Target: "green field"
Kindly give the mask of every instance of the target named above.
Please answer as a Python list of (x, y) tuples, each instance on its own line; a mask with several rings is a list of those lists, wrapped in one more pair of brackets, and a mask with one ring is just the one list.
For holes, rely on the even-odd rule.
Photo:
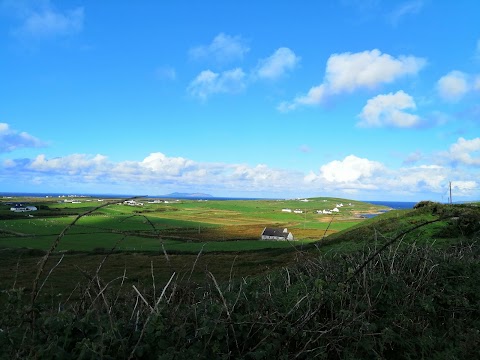
[[(207, 201), (183, 200), (150, 204), (146, 199), (135, 199), (143, 206), (128, 206), (117, 200), (82, 217), (63, 236), (56, 250), (89, 251), (114, 248), (118, 250), (135, 251), (157, 251), (162, 250), (182, 252), (215, 251), (239, 251), (298, 247), (358, 224), (363, 221), (358, 215), (378, 211), (383, 207), (344, 199), (328, 198), (314, 198), (307, 201), (295, 200), (249, 200)], [(7, 204), (2, 204), (0, 211), (0, 248), (17, 248), (48, 249), (59, 234), (75, 220), (78, 215), (91, 211), (106, 203), (91, 199), (74, 199), (80, 203), (65, 202), (49, 199), (25, 199), (17, 198), (8, 202), (24, 202), (36, 205), (40, 211), (28, 213), (12, 213)], [(262, 231), (265, 226), (278, 227), (287, 227), (295, 235), (295, 243), (259, 240)], [(317, 214), (316, 210), (331, 209), (343, 203), (339, 212), (331, 215)], [(284, 208), (303, 210), (301, 214), (282, 212)]]

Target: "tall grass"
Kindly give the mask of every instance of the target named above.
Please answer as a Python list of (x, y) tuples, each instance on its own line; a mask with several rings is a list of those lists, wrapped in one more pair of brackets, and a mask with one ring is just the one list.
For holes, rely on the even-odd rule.
[[(132, 359), (185, 359), (189, 358), (212, 359), (242, 358), (249, 359), (308, 359), (370, 359), (374, 358), (405, 359), (421, 358), (454, 359), (476, 358), (480, 347), (480, 239), (478, 228), (449, 247), (436, 247), (423, 240), (402, 242), (408, 230), (393, 237), (379, 236), (375, 242), (366, 243), (361, 251), (324, 255), (320, 248), (314, 257), (298, 250), (296, 264), (261, 276), (239, 278), (230, 275), (227, 281), (219, 281), (212, 272), (206, 271), (202, 280), (191, 281), (190, 277), (202, 255), (200, 250), (184, 280), (172, 269), (167, 280), (159, 282), (154, 275), (155, 262), (150, 263), (151, 272), (150, 283), (127, 284), (128, 273), (125, 269), (115, 278), (105, 282), (101, 275), (101, 268), (108, 260), (109, 252), (96, 268), (84, 273), (84, 281), (79, 283), (69, 298), (77, 300), (59, 300), (55, 294), (47, 294), (40, 300), (40, 291), (46, 286), (34, 286), (30, 291), (13, 286), (2, 293), (0, 313), (0, 356), (13, 358)], [(466, 232), (464, 222), (461, 217), (448, 224)], [(46, 261), (39, 264), (39, 275), (47, 271)], [(34, 280), (48, 285), (48, 275)], [(452, 216), (452, 212), (446, 211), (439, 216)], [(60, 234), (53, 248), (62, 240)], [(56, 271), (54, 264), (48, 272)], [(410, 229), (418, 228), (423, 224), (417, 224)]]

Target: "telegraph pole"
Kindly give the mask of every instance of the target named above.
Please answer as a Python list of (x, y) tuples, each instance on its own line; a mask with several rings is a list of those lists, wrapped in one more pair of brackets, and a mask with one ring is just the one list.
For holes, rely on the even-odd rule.
[(452, 203), (452, 185), (451, 187), (452, 182), (450, 180), (449, 185), (449, 191), (450, 197), (449, 195), (450, 203), (451, 205)]

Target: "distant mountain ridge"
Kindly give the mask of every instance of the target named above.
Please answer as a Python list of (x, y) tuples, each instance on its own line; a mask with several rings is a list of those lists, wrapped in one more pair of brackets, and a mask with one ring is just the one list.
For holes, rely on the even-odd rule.
[(176, 192), (165, 195), (162, 195), (162, 197), (168, 197), (187, 198), (200, 198), (213, 197), (212, 195), (203, 193), (183, 193)]

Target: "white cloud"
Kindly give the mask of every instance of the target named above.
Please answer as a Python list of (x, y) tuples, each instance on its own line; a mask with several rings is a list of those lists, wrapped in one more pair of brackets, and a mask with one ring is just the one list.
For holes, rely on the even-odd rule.
[(416, 110), (416, 104), (411, 96), (402, 91), (395, 92), (395, 94), (391, 93), (383, 95), (379, 95), (369, 100), (359, 115), (361, 120), (357, 125), (364, 127), (381, 127), (385, 126), (407, 128), (418, 125), (421, 117), (405, 112), (405, 110)]
[(230, 36), (220, 32), (209, 45), (198, 46), (190, 49), (190, 56), (195, 59), (212, 59), (221, 63), (229, 62), (243, 59), (244, 55), (250, 50), (243, 39), (239, 36)]
[[(173, 185), (178, 188), (187, 187), (196, 187), (222, 189), (234, 189), (249, 192), (260, 190), (277, 191), (290, 189), (301, 180), (301, 175), (290, 171), (273, 169), (263, 164), (252, 166), (241, 164), (201, 163), (180, 157), (169, 157), (162, 153), (158, 152), (150, 154), (141, 161), (129, 161), (113, 162), (103, 155), (74, 154), (55, 158), (48, 158), (44, 155), (39, 155), (33, 159), (4, 160), (0, 165), (4, 174), (14, 174), (23, 178), (33, 179), (34, 177), (50, 184), (74, 184), (79, 187), (88, 183), (100, 186), (108, 184), (112, 187), (119, 186), (132, 188), (137, 193), (153, 187)], [(21, 176), (28, 173), (27, 177)]]
[[(353, 155), (321, 165), (318, 172), (302, 173), (298, 171), (272, 168), (265, 164), (256, 165), (217, 163), (203, 163), (180, 157), (171, 157), (159, 152), (150, 154), (138, 161), (127, 161), (113, 162), (103, 155), (74, 154), (56, 158), (47, 158), (44, 154), (31, 159), (6, 159), (0, 162), (0, 181), (10, 178), (19, 179), (25, 184), (34, 182), (43, 184), (42, 188), (50, 187), (57, 190), (64, 189), (67, 183), (73, 189), (87, 188), (113, 192), (121, 189), (126, 193), (158, 193), (167, 189), (174, 191), (192, 189), (211, 191), (215, 194), (256, 194), (262, 196), (276, 194), (283, 197), (287, 193), (302, 195), (311, 194), (334, 196), (353, 194), (361, 198), (382, 198), (386, 193), (391, 198), (417, 198), (426, 194), (438, 200), (443, 196), (448, 188), (448, 182), (453, 180), (454, 195), (476, 197), (480, 195), (478, 184), (479, 172), (470, 166), (467, 172), (450, 164), (443, 166), (432, 164), (407, 167), (402, 167), (398, 169), (388, 168), (382, 163)], [(471, 141), (461, 139), (450, 148), (452, 154), (470, 153), (470, 158), (463, 158), (465, 165), (480, 164), (480, 159), (472, 157), (472, 152), (480, 150), (480, 137)]]
[(381, 84), (390, 83), (405, 75), (412, 75), (417, 73), (424, 67), (426, 63), (425, 59), (412, 56), (400, 56), (396, 58), (388, 54), (382, 53), (377, 49), (356, 53), (349, 53), (335, 54), (330, 57), (327, 63), (326, 80), (332, 93), (351, 92), (359, 88), (374, 88)]
[(72, 175), (87, 171), (91, 171), (95, 169), (103, 169), (107, 164), (107, 159), (105, 156), (97, 154), (94, 158), (84, 154), (74, 154), (64, 157), (60, 157), (51, 159), (47, 159), (45, 155), (41, 154), (36, 157), (28, 166), (28, 169), (43, 172), (65, 172)]
[(8, 2), (4, 3), (7, 9), (20, 20), (21, 24), (14, 30), (14, 34), (24, 37), (37, 38), (44, 38), (60, 36), (67, 36), (81, 32), (83, 28), (85, 13), (83, 7), (77, 7), (73, 9), (69, 9), (64, 11), (57, 9), (52, 2), (48, 0), (43, 1), (29, 2)]
[(421, 194), (430, 194), (438, 196), (444, 193), (448, 185), (448, 179), (452, 177), (451, 169), (436, 165), (425, 165), (395, 169), (390, 169), (378, 162), (351, 155), (340, 161), (336, 160), (322, 166), (318, 175), (312, 172), (304, 177), (305, 184), (336, 194), (340, 193), (349, 194), (372, 194), (378, 198), (388, 193), (390, 198), (394, 196), (417, 196)]
[(194, 164), (192, 161), (181, 157), (166, 157), (163, 153), (158, 152), (152, 153), (143, 160), (139, 165), (150, 170), (156, 173), (164, 173), (170, 175), (177, 175), (181, 174), (181, 172)]
[(454, 190), (467, 191), (467, 192), (470, 191), (477, 189), (479, 186), (479, 184), (475, 181), (453, 181), (452, 184), (452, 189)]
[(467, 74), (455, 70), (440, 78), (437, 83), (437, 89), (441, 97), (445, 100), (454, 102), (458, 101), (469, 91), (470, 87)]
[(381, 163), (358, 157), (353, 155), (350, 155), (341, 161), (336, 160), (324, 165), (320, 169), (320, 176), (329, 182), (333, 182), (346, 183), (355, 182), (363, 178), (367, 178), (373, 176), (376, 172), (381, 171), (384, 167)]
[(294, 69), (300, 61), (300, 57), (296, 55), (293, 51), (285, 47), (281, 47), (274, 52), (271, 56), (265, 59), (260, 60), (255, 72), (257, 77), (264, 79), (274, 80), (281, 77), (286, 73)]
[(37, 147), (42, 147), (46, 145), (40, 140), (29, 134), (25, 132), (20, 132), (11, 129), (7, 123), (0, 123), (0, 153), (5, 152), (10, 152), (20, 148)]
[(349, 53), (335, 54), (331, 55), (327, 62), (324, 82), (317, 86), (312, 87), (306, 95), (297, 96), (292, 102), (285, 102), (278, 108), (281, 110), (292, 110), (302, 105), (313, 105), (320, 104), (324, 101), (326, 97), (343, 93), (349, 93), (362, 88), (372, 89), (377, 87), (382, 84), (391, 83), (400, 78), (407, 75), (415, 75), (427, 64), (425, 59), (412, 56), (400, 56), (396, 58), (388, 54), (381, 53), (378, 49), (356, 53)]
[(411, 1), (408, 1), (401, 4), (394, 9), (391, 13), (389, 17), (393, 25), (397, 25), (403, 17), (412, 14), (418, 14), (423, 7), (425, 1), (419, 0), (415, 0)]
[(455, 164), (460, 164), (470, 166), (480, 166), (480, 138), (475, 138), (471, 140), (467, 140), (462, 137), (460, 137), (457, 142), (451, 145), (448, 152), (440, 154), (442, 157)]
[(327, 88), (325, 84), (322, 84), (318, 86), (312, 87), (306, 95), (302, 95), (298, 96), (291, 102), (283, 102), (276, 108), (282, 112), (286, 112), (294, 110), (301, 106), (308, 105), (315, 105), (320, 104), (325, 101), (326, 97), (328, 96), (328, 92)]
[(435, 165), (422, 165), (422, 166), (402, 168), (393, 175), (386, 183), (389, 186), (393, 189), (397, 188), (412, 191), (416, 191), (420, 193), (425, 191), (432, 192), (440, 192), (445, 189), (447, 178), (448, 169)]
[(238, 68), (218, 73), (216, 73), (210, 70), (203, 71), (190, 83), (187, 89), (190, 95), (200, 98), (202, 100), (206, 100), (210, 95), (222, 93), (238, 93), (244, 90), (246, 86), (245, 81), (245, 74), (242, 69)]

